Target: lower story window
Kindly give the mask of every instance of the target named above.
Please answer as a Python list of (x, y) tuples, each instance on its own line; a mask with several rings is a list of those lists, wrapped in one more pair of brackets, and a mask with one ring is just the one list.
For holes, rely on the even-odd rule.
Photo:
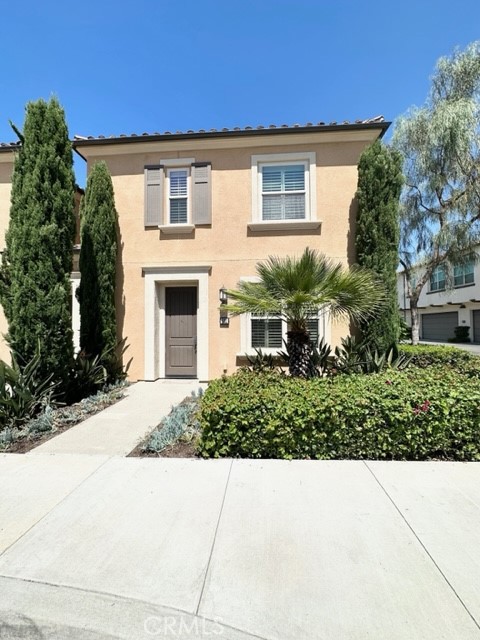
[(282, 325), (282, 320), (279, 318), (267, 318), (254, 315), (250, 319), (251, 325), (251, 348), (280, 348), (283, 346)]
[[(257, 349), (277, 351), (282, 349), (287, 339), (287, 333), (288, 329), (285, 321), (277, 317), (268, 317), (257, 314), (252, 314), (249, 319), (250, 327), (250, 338), (248, 346), (248, 352)], [(319, 318), (315, 317), (307, 320), (307, 327), (312, 343), (317, 344), (321, 333), (319, 329)]]

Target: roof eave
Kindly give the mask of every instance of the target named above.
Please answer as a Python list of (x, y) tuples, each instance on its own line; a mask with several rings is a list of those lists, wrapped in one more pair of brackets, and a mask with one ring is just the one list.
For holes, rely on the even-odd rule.
[(160, 142), (181, 140), (198, 139), (231, 138), (272, 135), (285, 135), (303, 133), (312, 133), (340, 131), (379, 130), (378, 138), (382, 138), (392, 122), (383, 121), (383, 122), (313, 126), (274, 128), (248, 129), (221, 131), (216, 131), (170, 134), (149, 134), (115, 137), (74, 139), (72, 143), (75, 150), (80, 156), (85, 157), (76, 149), (82, 147), (140, 143), (141, 142)]

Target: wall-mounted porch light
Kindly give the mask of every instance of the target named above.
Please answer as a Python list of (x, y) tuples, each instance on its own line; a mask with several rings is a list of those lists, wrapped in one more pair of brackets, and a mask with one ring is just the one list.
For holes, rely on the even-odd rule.
[(228, 300), (227, 290), (223, 286), (219, 290), (219, 300), (221, 304), (220, 310), (220, 314), (219, 319), (220, 327), (229, 327), (229, 318), (227, 310), (222, 307), (227, 304)]
[(219, 289), (219, 300), (221, 304), (226, 304), (228, 300), (227, 291), (224, 286)]

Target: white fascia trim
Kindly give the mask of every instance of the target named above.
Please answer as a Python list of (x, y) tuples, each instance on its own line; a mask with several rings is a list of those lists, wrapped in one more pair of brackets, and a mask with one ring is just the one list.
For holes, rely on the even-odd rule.
[(202, 266), (189, 266), (143, 267), (144, 282), (145, 318), (145, 380), (152, 380), (165, 377), (165, 285), (196, 285), (198, 290), (197, 329), (197, 376), (199, 380), (208, 380), (209, 347), (208, 338), (208, 287), (210, 267)]
[(297, 152), (295, 153), (267, 154), (257, 154), (251, 156), (252, 200), (252, 222), (258, 224), (262, 222), (260, 197), (261, 193), (260, 180), (260, 174), (258, 168), (258, 164), (269, 164), (295, 162), (305, 162), (308, 175), (306, 182), (306, 196), (308, 204), (308, 215), (305, 220), (307, 222), (317, 221), (316, 173), (316, 152)]

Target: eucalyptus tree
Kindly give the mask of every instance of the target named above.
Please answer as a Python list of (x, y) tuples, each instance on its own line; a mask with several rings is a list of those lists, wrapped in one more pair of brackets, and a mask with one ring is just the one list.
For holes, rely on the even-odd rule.
[(73, 347), (71, 315), (71, 290), (70, 277), (75, 229), (74, 208), (74, 180), (72, 150), (63, 109), (53, 97), (48, 102), (41, 100), (27, 104), (23, 133), (13, 127), (20, 137), (20, 144), (15, 161), (12, 182), (10, 218), (0, 276), (0, 298), (8, 323), (8, 341), (18, 358), (25, 363), (33, 358), (39, 349), (40, 355), (39, 373), (41, 377), (53, 376), (54, 381), (66, 384), (73, 358)]
[(383, 289), (372, 272), (359, 267), (348, 269), (332, 262), (325, 256), (307, 247), (300, 257), (280, 257), (270, 256), (267, 261), (257, 265), (258, 282), (240, 281), (236, 290), (228, 290), (227, 294), (234, 302), (225, 308), (234, 314), (253, 313), (273, 317), (281, 317), (287, 324), (287, 349), (289, 356), (289, 371), (292, 376), (308, 377), (310, 369), (309, 365), (312, 349), (308, 328), (308, 321), (323, 311), (328, 312), (332, 318), (343, 318), (355, 321), (361, 321), (377, 310), (383, 302), (384, 295)]
[(405, 185), (402, 200), (400, 220), (401, 226), (400, 259), (406, 278), (407, 296), (410, 302), (413, 345), (419, 341), (418, 301), (421, 292), (438, 266), (444, 265), (447, 284), (452, 282), (451, 273), (452, 265), (461, 265), (478, 258), (474, 249), (480, 242), (480, 42), (474, 42), (463, 51), (457, 50), (449, 57), (443, 57), (437, 63), (428, 98), (423, 107), (413, 109), (397, 121), (392, 143), (404, 156)]

